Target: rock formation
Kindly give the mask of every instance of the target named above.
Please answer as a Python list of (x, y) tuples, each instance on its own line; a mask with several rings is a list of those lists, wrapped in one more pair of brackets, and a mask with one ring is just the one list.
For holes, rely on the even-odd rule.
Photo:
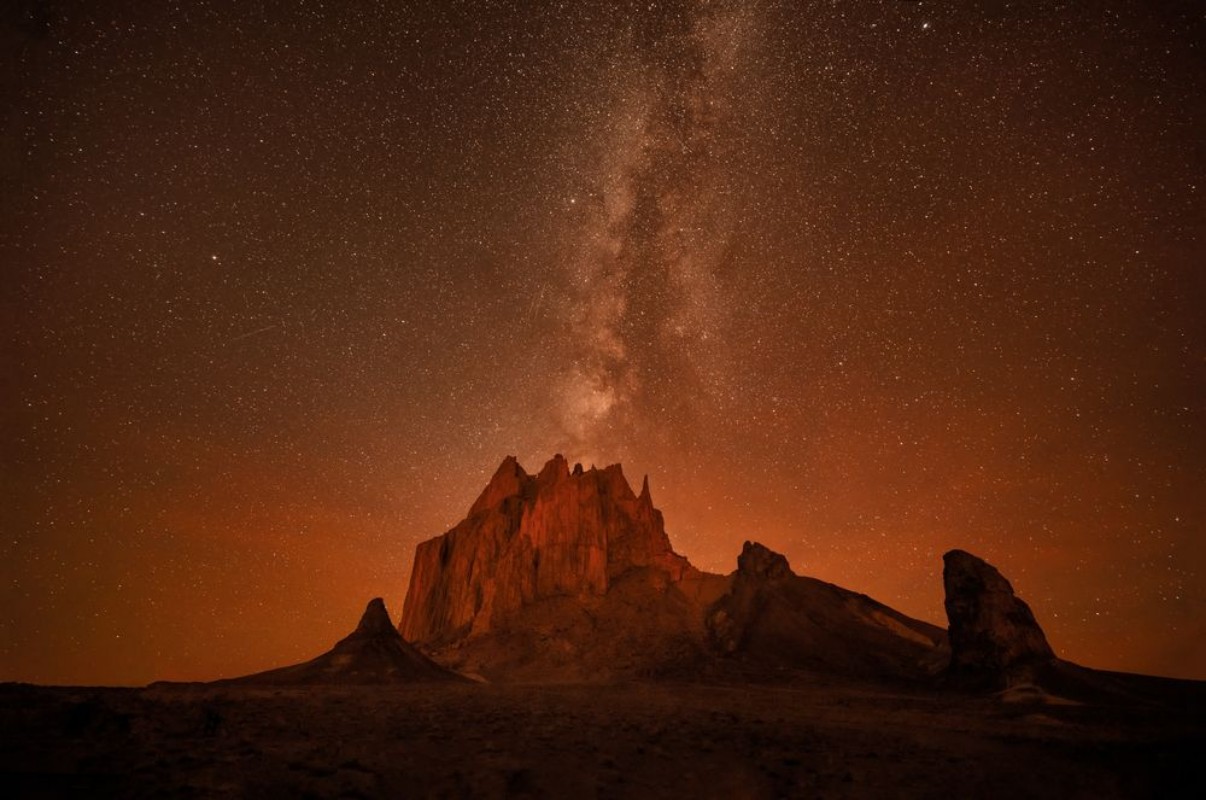
[(381, 598), (374, 598), (368, 605), (356, 629), (326, 653), (310, 661), (247, 676), (217, 682), (223, 684), (305, 685), (310, 684), (377, 684), (446, 681), (466, 681), (462, 677), (438, 665), (402, 639), (391, 621)]
[(871, 678), (921, 679), (940, 670), (945, 636), (941, 628), (910, 618), (863, 595), (792, 572), (786, 558), (762, 545), (745, 541), (730, 591), (708, 609), (706, 620), (709, 638), (715, 650), (752, 667), (819, 671)]
[(615, 580), (631, 569), (649, 567), (676, 583), (693, 570), (685, 559), (672, 551), (660, 511), (654, 509), (646, 480), (640, 497), (633, 493), (618, 464), (602, 469), (570, 469), (565, 459), (557, 454), (535, 477), (525, 472), (514, 457), (507, 456), (471, 509), (466, 519), (444, 535), (421, 543), (417, 548), (400, 628), (404, 638), (433, 646), (492, 630), (522, 609), (546, 598), (564, 597), (581, 598), (605, 596)]
[(960, 550), (952, 550), (944, 555), (945, 610), (949, 621), (950, 660), (948, 675), (953, 682), (971, 686), (1000, 688), (1033, 680), (1036, 670), (1051, 665), (1055, 660), (1054, 654), (1028, 605), (1015, 595), (1011, 585), (996, 568), (975, 556)]
[(633, 493), (619, 465), (583, 470), (557, 455), (533, 477), (512, 456), (504, 460), (461, 524), (417, 547), (400, 632), (441, 663), (494, 680), (605, 680), (628, 676), (697, 676), (706, 671), (755, 671), (814, 670), (873, 677), (914, 678), (931, 674), (945, 662), (943, 630), (907, 617), (861, 595), (792, 573), (784, 556), (747, 542), (733, 576), (702, 574), (672, 549), (646, 480), (639, 495)]

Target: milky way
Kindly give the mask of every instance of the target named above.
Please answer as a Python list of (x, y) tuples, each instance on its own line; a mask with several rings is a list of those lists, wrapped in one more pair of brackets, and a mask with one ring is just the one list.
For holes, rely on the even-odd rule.
[(631, 33), (605, 69), (609, 88), (603, 98), (602, 131), (577, 158), (587, 183), (569, 203), (582, 206), (580, 221), (567, 227), (566, 261), (568, 265), (570, 363), (560, 385), (559, 421), (572, 451), (603, 457), (614, 442), (652, 436), (659, 423), (693, 405), (676, 402), (675, 396), (704, 394), (712, 398), (727, 389), (726, 351), (721, 344), (727, 311), (718, 274), (732, 237), (735, 176), (729, 133), (739, 104), (728, 76), (739, 67), (752, 35), (748, 6), (715, 4), (669, 16), (639, 39)]
[(704, 570), (730, 571), (746, 538), (783, 552), (797, 571), (853, 588), (917, 617), (941, 623), (941, 552), (958, 546), (996, 563), (1033, 607), (1059, 654), (1095, 666), (1206, 678), (1206, 417), (1203, 244), (1204, 24), (1198, 3), (664, 2), (237, 3), (137, 4), (28, 0), (3, 11), (4, 113), (0, 144), (0, 264), (4, 265), (3, 590), (0, 680), (128, 682), (247, 673), (323, 652), (374, 595), (399, 612), (415, 544), (455, 524), (507, 453), (533, 472), (556, 451), (589, 464), (621, 461), (634, 484), (646, 473), (675, 547)]

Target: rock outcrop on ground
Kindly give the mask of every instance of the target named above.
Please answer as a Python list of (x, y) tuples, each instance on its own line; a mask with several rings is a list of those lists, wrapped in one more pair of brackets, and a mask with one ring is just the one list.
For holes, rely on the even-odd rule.
[(471, 508), (466, 519), (444, 535), (421, 543), (417, 548), (399, 632), (408, 640), (436, 645), (495, 630), (521, 610), (547, 598), (601, 598), (621, 575), (636, 568), (649, 568), (675, 583), (695, 570), (671, 548), (660, 512), (654, 508), (646, 480), (640, 496), (633, 493), (619, 465), (585, 470), (577, 464), (572, 471), (563, 456), (554, 456), (535, 477), (525, 472), (514, 457), (507, 457)]
[(945, 607), (949, 622), (950, 661), (947, 675), (952, 682), (970, 686), (1004, 689), (1012, 685), (1032, 682), (1056, 662), (1055, 655), (1029, 606), (1014, 594), (1012, 585), (996, 568), (976, 556), (961, 550), (952, 550), (944, 555), (943, 579), (945, 592)]
[(716, 599), (727, 587), (727, 578), (702, 574), (671, 548), (661, 513), (653, 505), (647, 479), (639, 495), (633, 492), (619, 465), (585, 469), (556, 455), (534, 476), (523, 470), (514, 457), (507, 457), (470, 509), (467, 518), (445, 534), (421, 543), (417, 548), (399, 631), (442, 663), (494, 680), (557, 681), (605, 681), (619, 676), (654, 675), (691, 669), (704, 653), (700, 603)]
[(629, 677), (694, 677), (732, 673), (782, 676), (783, 671), (808, 670), (881, 678), (914, 679), (931, 674), (945, 659), (943, 631), (855, 593), (792, 573), (783, 556), (748, 542), (734, 574), (725, 576), (700, 572), (673, 550), (646, 480), (639, 495), (632, 491), (619, 465), (574, 469), (558, 454), (535, 475), (528, 474), (512, 456), (504, 460), (463, 521), (443, 535), (418, 545), (399, 632), (445, 666), (492, 680), (531, 681), (601, 681)]
[(466, 681), (466, 679), (437, 664), (404, 640), (396, 630), (381, 598), (374, 598), (368, 605), (356, 629), (325, 654), (303, 663), (218, 682), (222, 684), (264, 685), (347, 685)]
[(707, 610), (706, 623), (713, 649), (744, 665), (769, 669), (797, 669), (881, 679), (924, 679), (938, 672), (945, 662), (945, 633), (939, 627), (911, 618), (869, 598), (825, 582), (794, 574), (785, 557), (757, 543), (746, 541), (729, 591)]

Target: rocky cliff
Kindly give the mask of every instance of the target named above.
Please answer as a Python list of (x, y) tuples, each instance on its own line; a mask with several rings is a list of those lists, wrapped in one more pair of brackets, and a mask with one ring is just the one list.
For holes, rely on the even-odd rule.
[(712, 575), (698, 571), (671, 548), (660, 512), (653, 505), (646, 479), (639, 496), (633, 492), (618, 465), (585, 470), (557, 455), (535, 475), (528, 474), (512, 456), (504, 460), (461, 524), (417, 547), (400, 632), (444, 665), (493, 680), (554, 681), (608, 680), (620, 677), (782, 677), (795, 669), (876, 678), (917, 679), (930, 675), (946, 662), (943, 630), (912, 619), (859, 594), (793, 573), (784, 557), (748, 541), (731, 576)]
[(601, 598), (621, 575), (633, 569), (650, 568), (676, 583), (693, 571), (685, 559), (672, 551), (661, 514), (653, 505), (646, 479), (639, 496), (632, 491), (619, 465), (585, 470), (578, 464), (571, 470), (565, 459), (558, 454), (534, 476), (525, 472), (514, 457), (507, 457), (470, 509), (467, 518), (449, 532), (418, 545), (399, 630), (406, 639), (434, 646), (493, 630), (521, 610), (547, 598)]

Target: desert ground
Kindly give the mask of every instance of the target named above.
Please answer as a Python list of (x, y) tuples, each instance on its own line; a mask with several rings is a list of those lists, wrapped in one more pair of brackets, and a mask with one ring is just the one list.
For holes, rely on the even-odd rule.
[(1029, 697), (971, 697), (933, 691), (893, 690), (815, 678), (777, 687), (640, 683), (564, 686), (443, 684), (398, 686), (269, 687), (159, 685), (144, 689), (40, 687), (10, 684), (0, 687), (0, 770), (6, 797), (545, 797), (552, 798), (669, 797), (778, 798), (1206, 797), (1206, 720), (1200, 708), (1114, 708), (1035, 702)]

